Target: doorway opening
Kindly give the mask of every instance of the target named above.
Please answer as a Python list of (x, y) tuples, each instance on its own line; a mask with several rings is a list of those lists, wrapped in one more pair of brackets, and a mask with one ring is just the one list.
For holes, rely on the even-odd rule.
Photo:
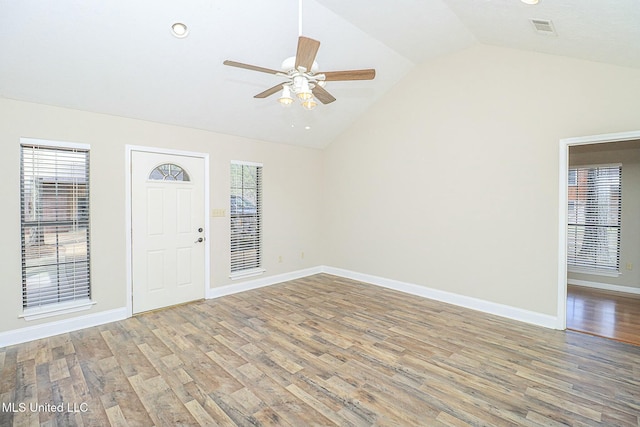
[[(602, 276), (602, 281), (597, 276), (568, 270), (569, 204), (576, 196), (569, 194), (569, 187), (571, 183), (570, 164), (608, 164), (627, 162), (629, 153), (638, 153), (637, 167), (640, 175), (640, 131), (631, 132), (564, 139), (560, 141), (559, 228), (558, 325), (558, 329), (572, 329), (621, 341), (632, 342), (635, 338), (624, 331), (629, 325), (620, 324), (620, 320), (628, 317), (625, 313), (629, 308), (629, 303), (637, 308), (640, 301), (640, 288), (636, 287), (640, 280), (640, 266), (634, 266), (635, 250), (640, 263), (640, 242), (636, 242), (629, 234), (622, 239), (618, 272)], [(630, 323), (637, 324), (636, 337), (640, 338), (640, 318)], [(632, 178), (631, 168), (622, 168), (628, 169), (627, 186)], [(636, 274), (637, 268), (639, 281), (633, 278), (631, 273)], [(629, 223), (634, 219), (627, 220), (627, 231), (632, 228)], [(623, 229), (626, 215), (622, 213)], [(636, 289), (639, 298), (633, 299)], [(638, 191), (639, 208), (640, 210), (640, 191)], [(638, 225), (640, 233), (640, 221), (635, 221)], [(629, 246), (633, 246), (633, 251), (629, 250)], [(631, 280), (635, 285), (628, 285)], [(631, 297), (625, 301), (624, 296)]]

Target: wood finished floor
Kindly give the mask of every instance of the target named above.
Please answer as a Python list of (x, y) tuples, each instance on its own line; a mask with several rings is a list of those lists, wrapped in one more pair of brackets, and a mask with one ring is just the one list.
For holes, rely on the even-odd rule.
[(567, 288), (567, 328), (574, 330), (633, 344), (640, 345), (640, 295), (631, 294), (570, 285)]
[[(216, 299), (175, 307), (84, 330), (0, 349), (0, 426), (128, 426), (366, 426), (540, 426), (640, 426), (640, 347), (577, 333), (545, 329), (329, 275), (318, 275)], [(63, 412), (53, 412), (45, 406), (63, 404)], [(32, 404), (41, 404), (43, 409), (29, 410)]]

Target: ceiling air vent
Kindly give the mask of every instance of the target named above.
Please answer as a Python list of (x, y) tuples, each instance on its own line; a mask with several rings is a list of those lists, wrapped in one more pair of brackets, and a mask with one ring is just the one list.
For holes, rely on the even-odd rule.
[(537, 33), (547, 35), (557, 35), (551, 20), (535, 19), (531, 19), (530, 21)]

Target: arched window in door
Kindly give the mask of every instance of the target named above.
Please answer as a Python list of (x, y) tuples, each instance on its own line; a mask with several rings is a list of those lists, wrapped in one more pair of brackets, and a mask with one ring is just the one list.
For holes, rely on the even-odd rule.
[(166, 163), (158, 166), (152, 170), (149, 176), (150, 180), (177, 181), (190, 181), (190, 178), (187, 172), (181, 167), (175, 164), (170, 163)]

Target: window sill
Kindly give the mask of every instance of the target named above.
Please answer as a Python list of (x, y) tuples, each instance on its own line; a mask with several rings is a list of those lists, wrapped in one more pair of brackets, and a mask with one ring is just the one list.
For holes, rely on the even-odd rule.
[(266, 270), (263, 268), (255, 268), (253, 269), (249, 269), (236, 272), (230, 274), (230, 276), (229, 276), (231, 280), (236, 280), (250, 277), (257, 276), (263, 274)]
[(82, 300), (56, 304), (50, 304), (40, 307), (24, 309), (23, 314), (19, 315), (19, 318), (23, 318), (27, 321), (29, 321), (66, 314), (90, 309), (97, 302), (86, 299), (87, 300)]
[(578, 268), (569, 266), (567, 270), (570, 273), (584, 274), (597, 276), (612, 277), (618, 277), (622, 274), (618, 271), (610, 270), (599, 270), (583, 268)]

